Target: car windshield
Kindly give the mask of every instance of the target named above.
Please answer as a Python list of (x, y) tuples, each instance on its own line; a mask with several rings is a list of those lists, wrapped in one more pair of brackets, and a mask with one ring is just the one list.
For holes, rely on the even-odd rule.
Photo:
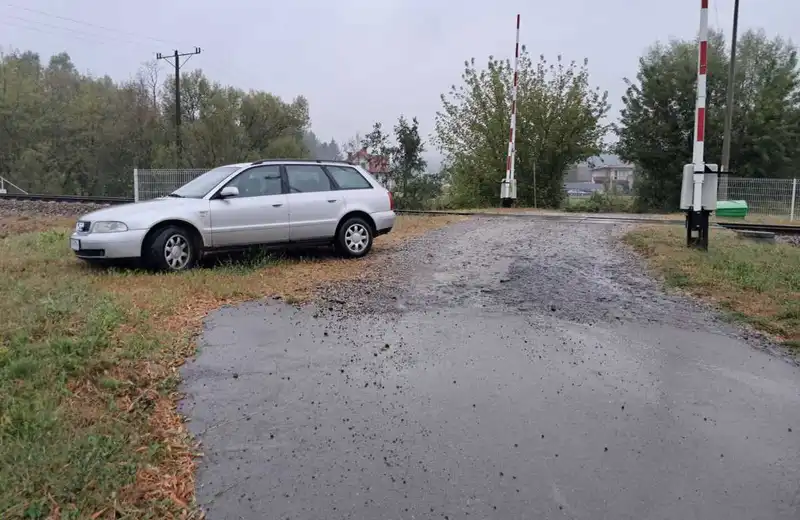
[(239, 169), (239, 167), (233, 166), (226, 166), (213, 169), (202, 174), (179, 188), (170, 194), (171, 197), (184, 198), (202, 198), (221, 182), (231, 174)]

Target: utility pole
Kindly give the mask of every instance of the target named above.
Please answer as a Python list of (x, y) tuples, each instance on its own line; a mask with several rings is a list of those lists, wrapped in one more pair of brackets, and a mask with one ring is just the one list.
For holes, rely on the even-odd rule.
[(735, 0), (734, 7), (732, 34), (730, 65), (727, 92), (727, 106), (724, 125), (723, 144), (721, 163), (721, 171), (724, 173), (729, 173), (731, 145), (732, 121), (734, 106), (735, 65), (736, 57), (738, 24), (739, 4), (739, 0)]
[[(193, 52), (181, 53), (176, 49), (171, 56), (167, 56), (157, 53), (155, 57), (159, 60), (163, 59), (174, 66), (175, 80), (174, 84), (175, 90), (175, 108), (176, 112), (175, 116), (176, 132), (176, 168), (181, 168), (182, 164), (181, 118), (180, 76), (180, 69), (193, 55), (200, 54), (202, 50), (196, 46)], [(186, 57), (182, 64), (180, 60), (182, 57)], [(171, 57), (174, 62), (170, 61)]]

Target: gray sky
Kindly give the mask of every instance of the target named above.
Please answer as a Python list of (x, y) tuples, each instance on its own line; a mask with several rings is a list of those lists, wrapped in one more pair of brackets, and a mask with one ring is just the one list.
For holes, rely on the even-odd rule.
[[(521, 13), (521, 41), (531, 52), (553, 58), (560, 52), (566, 60), (588, 58), (593, 83), (609, 91), (613, 112), (618, 111), (624, 87), (622, 77), (635, 75), (637, 58), (650, 43), (672, 37), (693, 37), (698, 29), (700, 0), (433, 0), (225, 0), (135, 0), (17, 0), (10, 5), (0, 1), (0, 45), (35, 51), (45, 56), (67, 50), (80, 70), (127, 80), (142, 63), (156, 54), (202, 47), (203, 53), (191, 59), (188, 68), (201, 67), (211, 79), (246, 89), (266, 90), (288, 99), (300, 94), (309, 98), (313, 129), (321, 139), (346, 140), (357, 132), (365, 133), (376, 120), (391, 126), (400, 114), (418, 117), (425, 135), (432, 131), (440, 94), (459, 81), (464, 60), (473, 56), (482, 64), (488, 56), (509, 57), (513, 56), (515, 15)], [(769, 35), (780, 34), (800, 43), (800, 3), (796, 0), (741, 0), (740, 28), (764, 28)], [(729, 31), (734, 0), (710, 0), (709, 25)], [(76, 23), (56, 16), (85, 22)]]

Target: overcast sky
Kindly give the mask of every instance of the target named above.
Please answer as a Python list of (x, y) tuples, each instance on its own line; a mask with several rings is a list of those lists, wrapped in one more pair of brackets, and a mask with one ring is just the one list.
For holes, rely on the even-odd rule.
[[(515, 15), (521, 13), (521, 40), (531, 52), (554, 58), (560, 52), (566, 60), (588, 58), (593, 83), (609, 91), (613, 111), (618, 110), (624, 88), (622, 77), (635, 75), (637, 58), (650, 43), (672, 37), (692, 38), (698, 31), (700, 0), (359, 0), (134, 0), (17, 0), (10, 5), (0, 0), (0, 45), (34, 51), (46, 56), (66, 50), (80, 70), (121, 80), (129, 78), (143, 61), (153, 58), (156, 52), (189, 51), (198, 45), (203, 51), (189, 62), (188, 68), (201, 67), (211, 79), (242, 88), (266, 90), (289, 99), (301, 93), (309, 99), (313, 129), (321, 139), (346, 140), (357, 132), (365, 133), (376, 120), (391, 126), (400, 114), (419, 117), (425, 135), (432, 131), (440, 94), (459, 81), (465, 58), (475, 57), (482, 64), (488, 56), (509, 57), (513, 56)], [(771, 35), (780, 34), (800, 43), (800, 2), (796, 0), (741, 0), (740, 28), (763, 28)], [(710, 0), (709, 25), (729, 31), (734, 0)]]

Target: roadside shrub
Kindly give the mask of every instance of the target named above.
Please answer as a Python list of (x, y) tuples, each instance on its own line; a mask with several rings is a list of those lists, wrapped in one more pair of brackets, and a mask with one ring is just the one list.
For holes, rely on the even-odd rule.
[(596, 192), (585, 199), (569, 203), (564, 209), (568, 212), (589, 213), (628, 213), (634, 211), (633, 200), (630, 196), (611, 195), (604, 193)]

